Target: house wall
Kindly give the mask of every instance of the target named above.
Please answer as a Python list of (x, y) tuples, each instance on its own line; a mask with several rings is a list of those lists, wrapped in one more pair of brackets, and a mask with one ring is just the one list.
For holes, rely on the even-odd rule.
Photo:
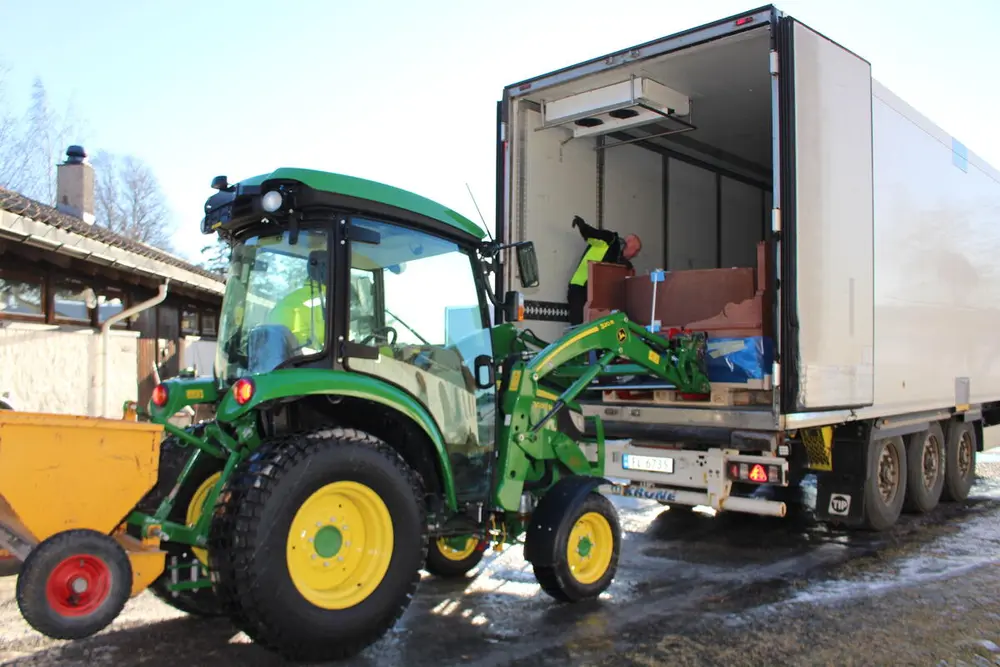
[(180, 367), (184, 368), (195, 367), (197, 376), (212, 376), (216, 350), (216, 341), (204, 339), (197, 336), (185, 336), (181, 341)]
[[(11, 321), (0, 321), (0, 393), (9, 392), (19, 411), (98, 416), (102, 406), (102, 348), (100, 332), (91, 328), (39, 324)], [(120, 417), (123, 403), (137, 398), (136, 354), (137, 356), (137, 332), (113, 330), (109, 334), (108, 348), (109, 360), (109, 391), (106, 417)]]

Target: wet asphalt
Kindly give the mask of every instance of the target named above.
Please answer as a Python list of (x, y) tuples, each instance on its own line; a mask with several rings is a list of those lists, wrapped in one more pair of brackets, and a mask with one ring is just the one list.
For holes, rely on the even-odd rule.
[[(979, 478), (968, 503), (942, 505), (926, 517), (906, 515), (892, 531), (878, 535), (834, 530), (811, 520), (809, 487), (790, 517), (781, 519), (669, 509), (651, 501), (616, 499), (625, 533), (619, 576), (601, 600), (569, 606), (557, 604), (540, 591), (517, 546), (488, 557), (463, 581), (444, 581), (426, 577), (409, 610), (388, 637), (342, 666), (557, 665), (645, 666), (650, 665), (1000, 665), (1000, 449), (980, 455)], [(98, 636), (79, 642), (55, 642), (38, 635), (21, 620), (14, 598), (14, 576), (0, 580), (0, 659), (4, 665), (214, 665), (284, 665), (280, 658), (251, 644), (225, 621), (189, 619), (145, 593), (130, 602), (120, 619)]]

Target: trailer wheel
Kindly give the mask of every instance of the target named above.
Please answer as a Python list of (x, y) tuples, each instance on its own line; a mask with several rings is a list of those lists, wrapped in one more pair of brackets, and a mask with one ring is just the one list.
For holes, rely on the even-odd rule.
[[(161, 543), (161, 548), (167, 552), (167, 569), (148, 587), (151, 593), (166, 604), (189, 615), (203, 617), (218, 617), (224, 614), (223, 608), (211, 586), (174, 592), (170, 590), (171, 572), (170, 567), (173, 561), (193, 567), (199, 562), (207, 571), (208, 563), (206, 551), (189, 545), (169, 541)], [(218, 479), (224, 464), (223, 460), (203, 454), (178, 492), (167, 519), (173, 522), (193, 525), (205, 510), (203, 506), (210, 488)], [(161, 445), (159, 476), (156, 484), (136, 508), (148, 514), (154, 513), (162, 500), (171, 490), (193, 452), (192, 448), (182, 444), (175, 435), (164, 439)], [(138, 528), (129, 525), (129, 531), (137, 537)], [(181, 571), (188, 580), (189, 567)]]
[(543, 591), (560, 602), (574, 602), (597, 597), (609, 587), (614, 578), (618, 566), (621, 538), (621, 529), (616, 510), (608, 499), (596, 492), (591, 492), (582, 503), (573, 507), (555, 521), (557, 525), (541, 526), (541, 533), (554, 532), (557, 536), (555, 545), (557, 556), (551, 565), (533, 567), (535, 576)]
[(945, 449), (945, 460), (944, 481), (942, 496), (943, 500), (960, 502), (967, 499), (974, 481), (978, 443), (976, 431), (972, 423), (955, 420), (948, 425)]
[(474, 568), (481, 562), (484, 555), (484, 541), (470, 535), (456, 538), (441, 537), (429, 543), (425, 568), (430, 574), (440, 577), (459, 577), (464, 575)]
[(896, 436), (876, 440), (870, 443), (868, 450), (867, 468), (868, 472), (865, 484), (865, 509), (864, 524), (867, 529), (879, 531), (886, 530), (896, 523), (901, 513), (906, 493), (907, 481), (907, 454), (902, 438)]
[(418, 476), (387, 443), (360, 431), (340, 428), (265, 441), (236, 471), (215, 511), (208, 551), (214, 584), (233, 622), (253, 640), (292, 661), (329, 661), (353, 656), (382, 637), (405, 611), (417, 587), (427, 551), (425, 496)]
[(32, 628), (53, 639), (79, 639), (93, 635), (107, 627), (122, 611), (131, 594), (133, 572), (128, 556), (119, 544), (107, 535), (87, 529), (73, 529), (56, 534), (37, 545), (25, 560), (16, 584), (17, 603), (23, 617)]
[(904, 509), (909, 512), (928, 513), (936, 507), (940, 499), (945, 479), (944, 471), (945, 465), (945, 437), (939, 424), (932, 423), (929, 429), (909, 436), (906, 443), (908, 479)]

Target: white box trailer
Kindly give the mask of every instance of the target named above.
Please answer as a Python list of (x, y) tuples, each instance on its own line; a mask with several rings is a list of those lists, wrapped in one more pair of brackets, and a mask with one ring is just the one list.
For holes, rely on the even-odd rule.
[[(1000, 268), (1000, 173), (873, 78), (869, 62), (769, 5), (508, 86), (498, 106), (497, 227), (501, 242), (534, 241), (539, 257), (540, 285), (526, 292), (527, 328), (549, 340), (567, 328), (566, 287), (585, 246), (570, 221), (578, 214), (595, 227), (640, 235), (644, 249), (634, 261), (640, 279), (654, 269), (678, 272), (756, 266), (758, 243), (772, 269), (762, 286), (769, 355), (754, 405), (702, 405), (602, 399), (599, 392), (583, 403), (583, 415), (601, 417), (609, 434), (622, 439), (611, 446), (606, 469), (618, 492), (721, 509), (784, 515), (782, 500), (747, 497), (765, 470), (769, 486), (793, 487), (808, 473), (818, 477), (817, 514), (845, 524), (887, 528), (903, 508), (929, 512), (940, 498), (964, 499), (974, 478), (975, 452), (982, 449), (984, 423), (993, 423), (1000, 398)], [(514, 262), (506, 261), (497, 294), (516, 279)], [(627, 467), (628, 453), (646, 469)]]

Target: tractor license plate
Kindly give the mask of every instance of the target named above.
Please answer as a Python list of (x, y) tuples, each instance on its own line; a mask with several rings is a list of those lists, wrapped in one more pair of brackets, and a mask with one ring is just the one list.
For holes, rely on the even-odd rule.
[(674, 473), (674, 459), (665, 457), (654, 457), (631, 454), (624, 454), (622, 460), (622, 465), (623, 469), (632, 470), (638, 470), (670, 474)]

